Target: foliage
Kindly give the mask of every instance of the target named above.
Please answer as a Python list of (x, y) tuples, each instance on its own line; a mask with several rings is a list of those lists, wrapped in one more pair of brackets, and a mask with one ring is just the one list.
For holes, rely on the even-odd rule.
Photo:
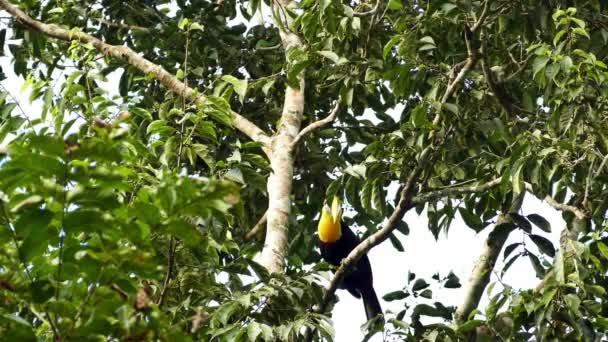
[[(279, 29), (267, 19), (269, 1), (114, 1), (22, 0), (13, 2), (33, 18), (97, 36), (110, 44), (127, 46), (199, 91), (208, 100), (200, 106), (162, 87), (159, 81), (118, 60), (104, 57), (91, 45), (52, 39), (12, 21), (7, 44), (13, 58), (12, 71), (23, 78), (38, 111), (25, 113), (5, 88), (0, 97), (0, 136), (3, 146), (0, 168), (1, 214), (0, 247), (0, 337), (9, 340), (61, 339), (88, 340), (301, 340), (305, 326), (316, 328), (318, 339), (332, 340), (333, 331), (329, 315), (310, 310), (323, 297), (318, 273), (327, 269), (316, 252), (315, 220), (325, 197), (342, 196), (354, 211), (345, 223), (367, 228), (364, 236), (375, 232), (398, 202), (386, 194), (407, 178), (434, 134), (441, 140), (417, 187), (419, 193), (501, 178), (499, 186), (478, 193), (454, 194), (417, 204), (417, 213), (426, 212), (433, 235), (449, 229), (457, 215), (474, 231), (520, 232), (526, 239), (505, 248), (506, 269), (522, 256), (529, 258), (539, 278), (554, 274), (540, 290), (504, 288), (483, 311), (474, 311), (463, 324), (452, 323), (454, 309), (434, 298), (427, 281), (412, 276), (402, 289), (383, 295), (386, 301), (403, 300), (403, 311), (387, 315), (384, 335), (410, 340), (460, 340), (475, 334), (479, 339), (605, 339), (608, 323), (605, 267), (608, 251), (606, 236), (608, 129), (607, 125), (608, 25), (604, 1), (490, 1), (480, 30), (467, 47), (471, 26), (483, 16), (486, 1), (391, 1), (379, 3), (303, 0), (283, 10), (294, 19), (293, 28), (306, 45), (285, 51), (279, 45)], [(326, 116), (339, 98), (345, 106), (332, 127), (318, 131), (297, 148), (286, 274), (269, 274), (253, 259), (263, 246), (243, 236), (266, 211), (266, 179), (272, 170), (260, 146), (233, 129), (229, 113), (235, 110), (267, 132), (276, 132), (287, 85), (297, 86), (297, 74), (306, 68), (305, 124)], [(497, 214), (508, 210), (512, 197), (524, 191), (583, 209), (588, 218), (581, 235), (556, 246), (541, 235), (552, 229), (540, 213), (524, 216), (512, 212), (509, 224), (495, 226)], [(451, 98), (441, 98), (472, 50), (477, 59)], [(403, 221), (389, 239), (398, 251), (410, 229)], [(433, 279), (449, 289), (462, 286), (456, 274)], [(572, 230), (577, 220), (569, 211), (563, 215)]]

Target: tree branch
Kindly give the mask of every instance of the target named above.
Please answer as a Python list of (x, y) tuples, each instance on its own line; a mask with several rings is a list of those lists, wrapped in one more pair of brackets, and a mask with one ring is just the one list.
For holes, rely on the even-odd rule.
[(473, 269), (465, 291), (463, 302), (457, 309), (455, 315), (455, 319), (458, 324), (466, 322), (471, 312), (476, 309), (480, 301), (484, 291), (490, 280), (491, 273), (503, 247), (512, 229), (504, 229), (504, 224), (512, 221), (508, 214), (518, 212), (522, 204), (525, 191), (519, 194), (514, 196), (508, 213), (504, 213), (500, 214), (494, 229), (489, 235), (485, 243), (480, 256)]
[[(582, 220), (586, 218), (587, 216), (584, 210), (574, 206), (565, 204), (558, 202), (550, 196), (548, 195), (540, 200), (543, 200), (552, 207), (557, 210), (562, 211), (569, 212), (575, 215), (578, 219)], [(525, 185), (527, 191), (534, 194), (533, 188), (531, 184), (526, 182)]]
[[(292, 194), (294, 167), (294, 155), (291, 147), (294, 140), (300, 131), (305, 104), (305, 68), (297, 74), (298, 83), (297, 87), (287, 86), (285, 90), (284, 101), (280, 120), (276, 134), (272, 137), (268, 153), (272, 170), (267, 181), (268, 204), (266, 233), (263, 248), (259, 258), (261, 264), (271, 273), (280, 273), (284, 271), (288, 241), (288, 234), (292, 203)], [(277, 0), (272, 3), (273, 12), (283, 14), (275, 14), (276, 22), (284, 51), (290, 51), (295, 48), (305, 49), (304, 43), (292, 28), (293, 18), (285, 12), (292, 0)]]
[(362, 17), (369, 16), (374, 14), (378, 11), (381, 0), (377, 0), (376, 4), (373, 9), (363, 12), (353, 12), (353, 16), (356, 17)]
[[(5, 10), (13, 16), (18, 22), (27, 27), (45, 34), (50, 37), (66, 41), (70, 41), (77, 40), (83, 43), (90, 44), (96, 48), (98, 52), (108, 57), (112, 57), (127, 63), (135, 67), (145, 74), (150, 74), (168, 89), (181, 96), (200, 105), (206, 102), (206, 97), (199, 94), (197, 90), (189, 87), (167, 71), (161, 66), (150, 61), (141, 56), (127, 46), (118, 46), (108, 44), (97, 38), (80, 31), (73, 29), (69, 30), (53, 24), (46, 24), (32, 18), (15, 6), (9, 3), (8, 0), (0, 0), (0, 8)], [(259, 127), (236, 112), (231, 112), (232, 122), (233, 126), (254, 141), (263, 143), (265, 145), (269, 144), (270, 139)]]
[(254, 227), (249, 230), (244, 237), (246, 241), (250, 240), (257, 236), (265, 227), (267, 219), (267, 215), (268, 211), (266, 211), (256, 224), (255, 223)]
[(477, 31), (485, 21), (486, 18), (488, 14), (489, 4), (490, 0), (486, 0), (483, 7), (482, 11), (478, 19), (471, 29), (473, 33), (477, 32)]
[(301, 140), (314, 131), (319, 129), (334, 121), (340, 108), (340, 104), (339, 99), (335, 105), (330, 114), (326, 117), (310, 124), (299, 132), (299, 133), (294, 139), (291, 144), (291, 148), (294, 149)]
[(91, 18), (99, 23), (110, 27), (115, 27), (115, 28), (141, 32), (145, 33), (149, 33), (152, 31), (148, 28), (135, 25), (130, 25), (123, 23), (119, 23), (115, 22), (102, 18)]
[(415, 205), (424, 203), (439, 198), (461, 194), (477, 193), (485, 191), (494, 187), (500, 184), (502, 178), (496, 178), (486, 183), (455, 187), (442, 189), (421, 194), (412, 198), (411, 202)]
[(159, 297), (157, 303), (158, 306), (162, 306), (168, 289), (169, 282), (171, 278), (173, 271), (175, 263), (175, 256), (177, 243), (174, 237), (171, 237), (168, 252), (167, 271), (164, 278), (163, 283)]

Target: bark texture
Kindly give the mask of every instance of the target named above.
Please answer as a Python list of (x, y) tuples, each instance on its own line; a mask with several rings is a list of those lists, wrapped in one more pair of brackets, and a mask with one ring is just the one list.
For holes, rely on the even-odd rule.
[(486, 240), (480, 256), (475, 264), (465, 290), (463, 303), (459, 306), (455, 314), (456, 323), (461, 324), (466, 322), (469, 315), (478, 306), (485, 289), (490, 280), (491, 273), (506, 241), (511, 231), (512, 230), (505, 230), (503, 224), (511, 222), (509, 214), (518, 212), (522, 204), (525, 192), (514, 197), (508, 213), (504, 213), (500, 214), (495, 227)]
[[(302, 117), (304, 109), (305, 69), (299, 73), (299, 85), (298, 89), (287, 87), (278, 131), (271, 140), (269, 156), (272, 171), (268, 179), (267, 188), (269, 203), (267, 214), (267, 222), (265, 242), (260, 258), (260, 263), (270, 272), (282, 272), (285, 264), (285, 254), (287, 250), (288, 232), (288, 226), (292, 203), (291, 199), (294, 165), (294, 157), (292, 145), (300, 131)], [(282, 20), (278, 25), (283, 46), (287, 54), (291, 49), (304, 47), (301, 40), (296, 34), (288, 30), (291, 23), (290, 17), (285, 12), (285, 8), (290, 1), (279, 1), (274, 3), (274, 9)]]

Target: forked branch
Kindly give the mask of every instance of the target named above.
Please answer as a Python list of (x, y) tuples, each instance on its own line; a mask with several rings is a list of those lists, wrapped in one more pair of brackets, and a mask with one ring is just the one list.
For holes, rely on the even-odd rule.
[(327, 125), (335, 120), (338, 112), (340, 108), (340, 104), (339, 99), (335, 105), (330, 114), (326, 117), (310, 124), (300, 131), (298, 135), (294, 139), (291, 144), (291, 149), (295, 148), (300, 141), (308, 135), (317, 130)]

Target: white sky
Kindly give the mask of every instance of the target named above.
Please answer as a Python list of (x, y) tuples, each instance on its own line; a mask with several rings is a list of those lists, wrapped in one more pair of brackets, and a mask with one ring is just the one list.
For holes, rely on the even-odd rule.
[[(441, 233), (438, 242), (430, 233), (425, 212), (419, 216), (412, 210), (404, 217), (410, 228), (410, 234), (406, 236), (396, 233), (405, 247), (405, 252), (397, 252), (387, 240), (368, 253), (374, 274), (374, 285), (384, 311), (399, 312), (403, 307), (403, 301), (384, 302), (381, 297), (386, 293), (402, 289), (406, 285), (408, 271), (415, 273), (418, 278), (424, 278), (431, 286), (433, 293), (433, 300), (417, 299), (417, 301), (431, 303), (438, 301), (447, 306), (460, 304), (468, 278), (482, 248), (485, 239), (493, 226), (489, 226), (479, 234), (467, 227), (459, 216), (454, 221), (448, 234)], [(362, 303), (345, 291), (339, 289), (338, 294), (340, 300), (336, 305), (333, 312), (334, 327), (336, 331), (335, 341), (340, 342), (360, 341), (363, 336), (359, 328), (366, 320)], [(560, 214), (546, 204), (528, 194), (523, 204), (521, 214), (527, 215), (534, 213), (541, 214), (551, 223), (552, 232), (548, 235), (534, 226), (534, 233), (549, 238), (557, 248), (560, 232), (565, 224)], [(29, 90), (21, 95), (20, 88), (24, 81), (13, 74), (9, 50), (5, 48), (5, 57), (0, 57), (0, 65), (8, 78), (0, 83), (18, 100), (24, 111), (37, 117), (40, 110), (40, 103), (30, 104), (28, 100)], [(527, 257), (522, 257), (510, 269), (502, 280), (505, 284), (524, 289), (533, 287), (539, 282)], [(456, 289), (446, 289), (440, 286), (431, 278), (437, 272), (443, 279), (451, 270), (459, 277), (463, 287)], [(522, 240), (523, 233), (519, 230), (512, 233), (505, 246)], [(117, 89), (117, 74), (109, 76), (109, 89)], [(498, 274), (503, 268), (502, 252), (496, 267)], [(528, 238), (526, 247), (533, 251), (538, 251)], [(481, 308), (488, 302), (488, 295), (483, 296)], [(499, 282), (494, 288), (494, 294), (502, 288)], [(381, 335), (377, 335), (370, 341), (382, 341)], [(410, 317), (408, 313), (403, 320), (409, 322)], [(492, 277), (492, 282), (497, 280), (495, 272)], [(111, 91), (109, 95), (115, 95), (117, 91)]]

